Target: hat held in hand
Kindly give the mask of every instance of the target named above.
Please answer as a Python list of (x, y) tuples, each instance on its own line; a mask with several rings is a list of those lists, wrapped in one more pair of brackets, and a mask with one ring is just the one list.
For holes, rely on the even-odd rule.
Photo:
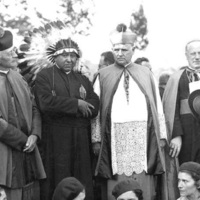
[(194, 116), (199, 120), (200, 120), (200, 90), (197, 90), (193, 91), (190, 95), (188, 99), (188, 103), (191, 110)]
[(0, 28), (0, 51), (3, 51), (10, 48), (11, 46), (12, 48), (13, 42), (13, 36), (11, 32), (7, 30), (4, 30), (1, 26)]

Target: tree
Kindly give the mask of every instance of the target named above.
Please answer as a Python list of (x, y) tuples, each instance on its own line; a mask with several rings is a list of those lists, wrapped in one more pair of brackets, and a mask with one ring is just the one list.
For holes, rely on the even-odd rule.
[(147, 36), (148, 31), (147, 28), (147, 19), (144, 14), (143, 6), (141, 4), (140, 7), (138, 11), (134, 11), (131, 16), (130, 29), (137, 34), (137, 38), (136, 47), (137, 48), (141, 50), (145, 48), (146, 48), (149, 42)]
[[(45, 16), (44, 9), (42, 11), (38, 9), (39, 4), (33, 4), (33, 0), (4, 0), (1, 2), (0, 25), (1, 26), (19, 30), (18, 33), (23, 34), (26, 30), (31, 30), (35, 27), (41, 26), (52, 21), (50, 18)], [(73, 28), (74, 26), (74, 32), (79, 34), (86, 35), (89, 33), (89, 30), (92, 25), (92, 17), (94, 13), (94, 4), (93, 0), (55, 0), (54, 3), (55, 4), (52, 15), (56, 16), (53, 21), (58, 20), (64, 21), (66, 23), (70, 23)], [(47, 11), (50, 5), (51, 1), (43, 0), (39, 1), (47, 2), (46, 7)]]

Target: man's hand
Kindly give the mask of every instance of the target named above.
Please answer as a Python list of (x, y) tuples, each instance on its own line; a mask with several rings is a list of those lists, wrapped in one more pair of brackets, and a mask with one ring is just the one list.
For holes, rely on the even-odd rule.
[(0, 118), (0, 131), (5, 131), (8, 126), (8, 123), (2, 118)]
[(1, 187), (0, 188), (0, 200), (7, 200), (7, 196), (5, 191), (6, 190)]
[(93, 152), (95, 156), (98, 156), (100, 151), (100, 142), (93, 143), (93, 147), (92, 145), (93, 149)]
[(170, 143), (170, 150), (169, 155), (172, 157), (177, 157), (179, 155), (181, 148), (182, 144), (182, 140), (181, 136), (176, 136), (178, 137), (173, 138)]
[(26, 152), (32, 152), (34, 149), (35, 148), (38, 137), (35, 135), (30, 135), (27, 140), (25, 147), (23, 151)]
[(83, 100), (79, 99), (78, 102), (78, 107), (79, 111), (83, 114), (84, 117), (88, 117), (92, 115), (92, 113), (91, 109), (94, 109), (94, 106), (91, 104)]

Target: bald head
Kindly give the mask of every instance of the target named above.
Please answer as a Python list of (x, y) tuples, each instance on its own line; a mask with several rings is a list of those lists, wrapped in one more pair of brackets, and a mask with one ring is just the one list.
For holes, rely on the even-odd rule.
[(191, 41), (186, 45), (185, 50), (186, 57), (188, 61), (189, 67), (190, 67), (194, 69), (199, 69), (200, 71), (200, 40), (195, 40)]
[(191, 40), (193, 41), (189, 41), (186, 45), (185, 48), (185, 52), (187, 52), (188, 48), (192, 45), (194, 44), (192, 43), (200, 43), (200, 40)]

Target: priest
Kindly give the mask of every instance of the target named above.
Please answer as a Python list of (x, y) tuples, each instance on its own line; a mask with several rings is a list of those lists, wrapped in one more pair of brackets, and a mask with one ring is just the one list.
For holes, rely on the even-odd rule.
[(113, 199), (112, 192), (114, 185), (123, 180), (130, 179), (136, 180), (142, 186), (144, 193), (144, 199), (152, 200), (156, 198), (163, 199), (168, 199), (168, 192), (166, 186), (162, 193), (162, 198), (158, 197), (156, 178), (157, 175), (165, 174), (165, 160), (163, 150), (164, 145), (167, 139), (164, 117), (160, 98), (157, 85), (155, 83), (155, 79), (149, 69), (140, 65), (131, 62), (135, 47), (136, 35), (123, 24), (119, 24), (115, 30), (110, 33), (110, 38), (113, 48), (115, 63), (104, 69), (100, 70), (94, 83), (95, 92), (100, 96), (100, 111), (97, 117), (92, 121), (92, 137), (93, 143), (100, 146), (100, 150), (96, 150), (99, 155), (95, 173), (99, 176), (103, 177), (107, 179), (107, 197), (109, 200)]

